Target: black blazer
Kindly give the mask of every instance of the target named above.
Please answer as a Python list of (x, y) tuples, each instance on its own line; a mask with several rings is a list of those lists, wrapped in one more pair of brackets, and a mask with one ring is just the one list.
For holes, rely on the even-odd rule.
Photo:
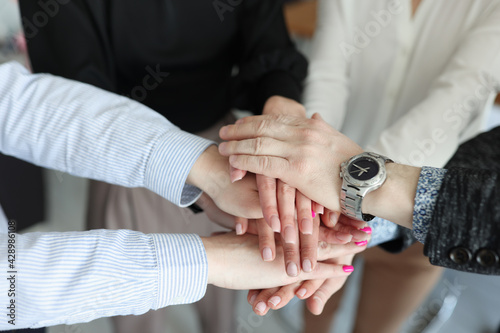
[[(488, 132), (480, 135), (461, 145), (445, 167), (448, 171), (443, 181), (432, 217), (425, 244), (424, 253), (433, 265), (474, 273), (500, 275), (500, 126)], [(400, 237), (392, 241), (379, 245), (384, 249), (393, 253), (400, 252), (416, 242), (411, 230), (400, 227)]]
[(491, 131), (480, 135), (460, 146), (456, 153), (447, 165), (448, 170), (441, 187), (426, 240), (424, 253), (429, 257), (432, 264), (469, 272), (500, 275), (500, 126)]

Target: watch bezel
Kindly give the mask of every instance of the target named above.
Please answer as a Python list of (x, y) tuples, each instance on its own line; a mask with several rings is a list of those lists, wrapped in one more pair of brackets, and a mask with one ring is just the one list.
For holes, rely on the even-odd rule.
[[(387, 174), (385, 166), (386, 160), (379, 155), (377, 155), (370, 153), (363, 153), (352, 157), (347, 161), (342, 164), (342, 170), (341, 177), (350, 185), (360, 188), (381, 186), (385, 182)], [(349, 170), (350, 166), (357, 161), (366, 158), (374, 161), (378, 164), (379, 172), (375, 176), (370, 179), (366, 180), (359, 180), (350, 175)]]

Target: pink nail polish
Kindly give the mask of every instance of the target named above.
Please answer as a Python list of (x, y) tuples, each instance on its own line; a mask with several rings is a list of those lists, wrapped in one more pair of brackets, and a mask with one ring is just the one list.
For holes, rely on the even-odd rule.
[(316, 212), (314, 211), (312, 211), (312, 218), (315, 218), (316, 216)]
[(358, 229), (361, 231), (366, 233), (367, 234), (372, 234), (372, 228), (370, 227), (364, 227), (366, 228)]
[(362, 247), (360, 246), (364, 246), (368, 244), (368, 241), (364, 241), (360, 242), (355, 242), (356, 245)]
[(354, 267), (352, 266), (343, 266), (343, 271), (347, 273), (353, 272), (354, 271)]

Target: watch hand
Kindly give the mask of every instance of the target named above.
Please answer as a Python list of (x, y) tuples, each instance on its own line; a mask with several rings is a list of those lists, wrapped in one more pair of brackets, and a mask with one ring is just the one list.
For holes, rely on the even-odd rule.
[[(362, 176), (363, 173), (368, 173), (368, 171), (370, 168), (371, 167), (363, 168), (355, 164), (352, 164), (359, 169), (359, 172), (358, 177)], [(358, 171), (353, 171), (356, 172)]]

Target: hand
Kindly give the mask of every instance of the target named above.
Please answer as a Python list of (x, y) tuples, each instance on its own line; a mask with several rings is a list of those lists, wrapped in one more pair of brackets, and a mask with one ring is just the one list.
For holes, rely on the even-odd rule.
[(276, 95), (269, 98), (264, 105), (262, 114), (265, 115), (278, 114), (287, 115), (289, 116), (306, 118), (306, 110), (304, 106), (296, 101), (291, 99)]
[[(264, 105), (262, 115), (280, 114), (298, 117), (306, 118), (306, 111), (304, 106), (294, 100), (280, 96), (275, 95), (269, 98)], [(234, 182), (242, 179), (246, 175), (246, 171), (238, 169), (231, 167), (230, 173), (231, 181)]]
[[(295, 296), (303, 300), (307, 299), (307, 306), (312, 313), (317, 315), (321, 314), (324, 306), (329, 298), (344, 285), (348, 276), (334, 278), (310, 280), (303, 282), (300, 281), (289, 285), (261, 290), (250, 290), (248, 294), (247, 299), (257, 315), (265, 315), (270, 309), (277, 310), (282, 308), (288, 304)], [(323, 262), (337, 265), (342, 264), (348, 271), (353, 269), (351, 265), (354, 255), (365, 250), (367, 245), (360, 247), (350, 242), (348, 245), (337, 245), (335, 246), (338, 257), (333, 259), (329, 259)]]
[[(311, 201), (298, 192), (293, 189), (292, 193), (284, 193), (280, 195), (280, 190), (278, 194), (279, 199), (286, 198), (283, 200), (279, 200), (280, 214), (283, 218), (283, 224), (284, 230), (280, 235), (280, 242), (283, 248), (285, 268), (288, 275), (293, 277), (298, 275), (301, 269), (307, 273), (313, 271), (316, 265), (317, 248), (319, 233), (319, 215), (314, 220), (311, 215)], [(274, 261), (276, 250), (274, 230), (262, 219), (256, 221), (259, 244), (261, 254), (264, 261)], [(289, 194), (293, 195), (290, 208), (285, 205), (291, 202), (285, 197)], [(304, 228), (306, 218), (310, 223), (306, 231)], [(302, 222), (298, 229), (296, 223), (297, 220)], [(295, 206), (297, 206), (297, 218), (295, 216)], [(295, 197), (297, 204), (294, 203)]]
[(315, 114), (312, 119), (308, 119), (280, 116), (258, 116), (241, 119), (236, 124), (223, 127), (220, 132), (221, 138), (225, 140), (243, 140), (222, 143), (219, 147), (220, 153), (225, 156), (230, 156), (230, 162), (233, 167), (279, 179), (298, 189), (306, 196), (329, 209), (335, 211), (340, 211), (339, 197), (341, 188), (340, 169), (340, 164), (351, 157), (362, 152), (361, 148), (351, 140), (325, 123), (319, 115)]
[[(279, 245), (276, 252), (276, 260), (272, 262), (262, 261), (259, 255), (258, 237), (253, 235), (236, 236), (233, 232), (224, 235), (206, 238), (202, 238), (207, 253), (208, 265), (208, 283), (222, 288), (243, 290), (272, 288), (310, 279), (321, 279), (346, 277), (350, 274), (349, 269), (340, 264), (328, 263), (318, 263), (312, 273), (300, 273), (295, 277), (287, 276), (282, 264), (283, 256), (283, 249)], [(335, 247), (322, 242), (323, 246), (318, 246), (318, 259), (322, 261), (337, 255), (338, 251)]]
[(244, 218), (234, 216), (227, 213), (221, 210), (207, 194), (203, 193), (196, 203), (205, 213), (211, 221), (221, 226), (231, 230), (235, 230), (237, 235), (241, 235), (247, 232), (248, 224), (248, 220)]
[(255, 176), (250, 174), (240, 181), (232, 184), (229, 177), (230, 167), (227, 157), (221, 156), (218, 152), (216, 146), (211, 146), (197, 159), (188, 176), (187, 183), (191, 184), (198, 187), (211, 197), (217, 206), (224, 211), (229, 214), (246, 218), (260, 218), (263, 216), (260, 206), (258, 193)]

